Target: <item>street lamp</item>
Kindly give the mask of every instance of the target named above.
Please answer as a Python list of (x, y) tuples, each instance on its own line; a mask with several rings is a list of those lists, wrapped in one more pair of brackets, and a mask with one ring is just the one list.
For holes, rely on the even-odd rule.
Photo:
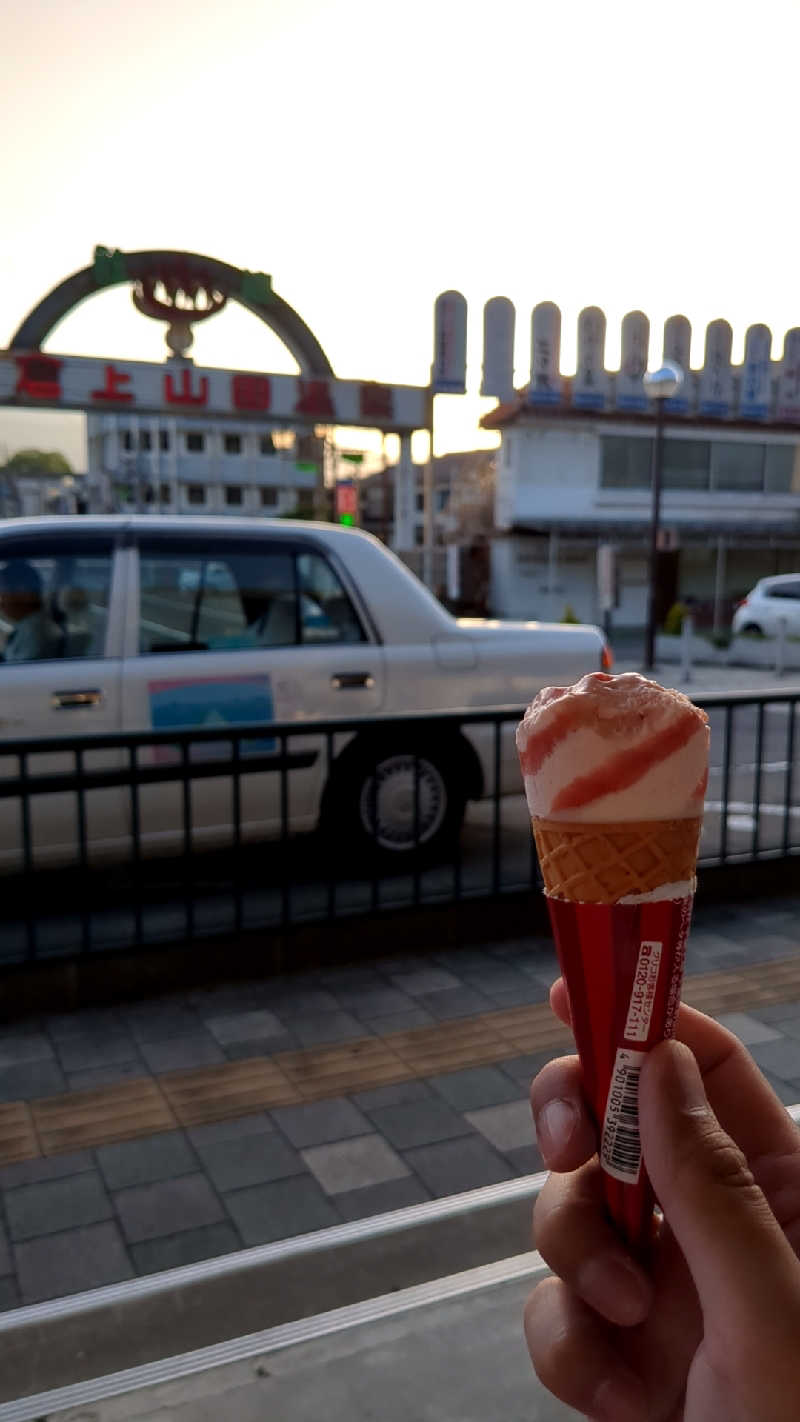
[(657, 371), (644, 374), (643, 381), (646, 394), (655, 403), (656, 423), (652, 462), (652, 501), (650, 534), (648, 611), (645, 653), (645, 670), (653, 671), (656, 627), (658, 536), (659, 532), (664, 436), (664, 414), (665, 402), (674, 397), (682, 384), (684, 377), (682, 369), (674, 362), (665, 360)]

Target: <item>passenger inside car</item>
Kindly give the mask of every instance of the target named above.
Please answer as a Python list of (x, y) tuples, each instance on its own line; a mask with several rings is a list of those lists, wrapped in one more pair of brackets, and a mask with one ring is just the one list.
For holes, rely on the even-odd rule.
[(0, 568), (0, 616), (11, 624), (2, 655), (6, 663), (25, 662), (63, 657), (65, 650), (65, 633), (47, 610), (44, 603), (42, 580), (36, 569), (26, 559), (13, 559)]

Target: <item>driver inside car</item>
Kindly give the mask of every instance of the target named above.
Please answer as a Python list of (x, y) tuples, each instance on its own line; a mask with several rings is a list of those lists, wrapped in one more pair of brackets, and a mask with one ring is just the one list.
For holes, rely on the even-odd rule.
[(7, 663), (16, 663), (57, 658), (64, 654), (64, 632), (45, 609), (41, 577), (33, 565), (25, 560), (17, 559), (7, 563), (0, 570), (0, 616), (13, 624), (3, 652), (3, 660)]

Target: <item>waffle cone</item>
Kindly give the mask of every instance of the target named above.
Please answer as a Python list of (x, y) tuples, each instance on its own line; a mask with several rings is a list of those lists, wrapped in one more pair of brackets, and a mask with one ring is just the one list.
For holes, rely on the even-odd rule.
[(694, 880), (701, 822), (699, 818), (605, 824), (575, 823), (533, 818), (532, 825), (547, 896), (578, 902), (612, 905), (627, 895), (649, 893), (666, 884)]

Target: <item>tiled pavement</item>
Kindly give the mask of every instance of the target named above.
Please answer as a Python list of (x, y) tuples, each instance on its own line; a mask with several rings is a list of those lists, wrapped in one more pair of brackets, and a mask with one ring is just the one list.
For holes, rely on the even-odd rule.
[[(502, 1180), (540, 1168), (527, 1101), (529, 1077), (569, 1040), (545, 1003), (556, 965), (550, 941), (528, 939), (427, 955), (396, 957), (271, 980), (224, 985), (160, 999), (15, 1023), (0, 1030), (0, 1309), (54, 1297)], [(743, 1039), (785, 1103), (800, 1098), (800, 898), (751, 905), (698, 908), (689, 949), (685, 999), (717, 1015)]]

